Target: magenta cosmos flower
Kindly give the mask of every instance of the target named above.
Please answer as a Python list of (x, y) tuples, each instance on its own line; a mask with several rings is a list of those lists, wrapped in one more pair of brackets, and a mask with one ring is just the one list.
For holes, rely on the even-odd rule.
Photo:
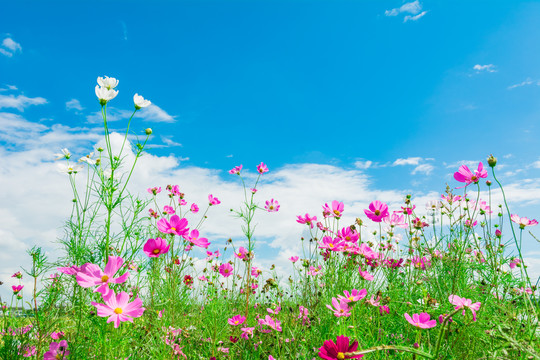
[(465, 165), (461, 165), (458, 170), (458, 171), (454, 173), (454, 177), (457, 181), (465, 183), (465, 187), (472, 183), (478, 183), (481, 178), (485, 178), (488, 176), (487, 172), (483, 167), (482, 161), (480, 162), (477, 169), (473, 175), (472, 171)]
[(13, 294), (17, 294), (23, 289), (24, 285), (14, 285), (12, 286)]
[(436, 326), (438, 321), (434, 320), (430, 320), (430, 315), (427, 313), (415, 314), (414, 313), (412, 319), (407, 312), (404, 315), (407, 321), (412, 325), (423, 329), (432, 328)]
[(181, 236), (187, 234), (190, 228), (187, 228), (188, 222), (185, 218), (180, 219), (179, 215), (173, 215), (169, 221), (164, 218), (160, 219), (157, 223), (158, 230), (163, 233), (176, 235)]
[(512, 214), (511, 216), (511, 220), (516, 223), (520, 226), (520, 229), (524, 229), (527, 226), (533, 226), (538, 224), (538, 221), (534, 219), (532, 220), (529, 219), (525, 217), (520, 217), (516, 214)]
[(332, 303), (333, 307), (330, 305), (326, 305), (327, 308), (333, 311), (334, 315), (337, 317), (347, 317), (351, 316), (350, 309), (348, 305), (348, 302), (343, 299), (338, 300), (337, 298), (332, 298)]
[(297, 216), (297, 222), (301, 224), (306, 224), (312, 228), (313, 229), (315, 222), (316, 224), (317, 218), (316, 216), (310, 217), (310, 215), (306, 213), (305, 216), (306, 217), (303, 217), (300, 215)]
[(332, 360), (355, 359), (362, 358), (364, 355), (346, 355), (349, 353), (357, 351), (358, 345), (358, 341), (356, 340), (349, 346), (350, 339), (347, 337), (342, 335), (337, 337), (335, 343), (331, 340), (326, 340), (321, 348), (319, 348), (319, 357), (326, 360)]
[(259, 319), (258, 321), (261, 326), (266, 325), (275, 330), (279, 332), (283, 331), (282, 330), (281, 323), (278, 319), (274, 320), (271, 316), (267, 315), (266, 316), (264, 319)]
[(56, 342), (52, 342), (49, 346), (49, 351), (47, 351), (44, 355), (43, 360), (62, 360), (67, 359), (67, 356), (71, 353), (67, 350), (68, 346), (68, 345), (66, 340), (63, 340), (58, 343)]
[(360, 290), (360, 291), (356, 289), (352, 289), (352, 291), (350, 292), (346, 290), (344, 292), (344, 296), (339, 295), (337, 299), (342, 300), (348, 303), (350, 302), (354, 302), (359, 301), (366, 297), (367, 293), (367, 290), (365, 289)]
[(462, 298), (456, 295), (450, 295), (449, 298), (449, 302), (453, 304), (454, 305), (456, 305), (455, 310), (462, 308), (463, 308), (463, 312), (462, 315), (465, 315), (466, 308), (470, 309), (473, 315), (473, 321), (476, 321), (476, 311), (480, 310), (481, 302), (477, 302), (473, 304), (471, 299)]
[(214, 205), (218, 205), (222, 202), (216, 197), (215, 197), (211, 194), (208, 195), (209, 204), (210, 206)]
[(158, 257), (162, 254), (164, 254), (168, 252), (170, 247), (165, 240), (162, 239), (158, 237), (155, 239), (148, 239), (143, 248), (143, 250), (147, 256), (152, 257)]
[(260, 174), (261, 174), (265, 173), (269, 171), (268, 167), (262, 162), (258, 165), (257, 164), (257, 169)]
[(219, 268), (219, 272), (221, 275), (225, 277), (229, 277), (233, 273), (233, 269), (232, 265), (228, 263), (223, 263)]
[(115, 274), (123, 266), (124, 260), (120, 257), (110, 256), (104, 271), (96, 264), (88, 263), (82, 266), (82, 270), (77, 273), (76, 279), (79, 285), (85, 288), (89, 288), (98, 285), (94, 292), (98, 292), (104, 294), (108, 291), (108, 283), (114, 283), (119, 284), (125, 282), (129, 276), (129, 271), (114, 279)]
[(339, 219), (341, 217), (344, 210), (344, 203), (336, 200), (335, 199), (332, 203), (331, 208), (326, 202), (323, 206), (323, 215), (325, 218), (328, 217), (335, 217)]
[(240, 171), (241, 171), (243, 166), (241, 165), (237, 166), (236, 165), (233, 169), (229, 170), (229, 174), (235, 174), (240, 175)]
[(368, 209), (364, 209), (366, 216), (370, 219), (375, 222), (382, 222), (384, 218), (389, 217), (388, 205), (380, 201), (377, 200), (372, 202), (369, 206), (369, 211)]
[(237, 326), (242, 324), (246, 321), (246, 317), (241, 315), (236, 315), (231, 318), (228, 319), (228, 324), (232, 325), (233, 326)]
[(197, 246), (203, 248), (208, 248), (210, 244), (210, 243), (207, 238), (201, 238), (198, 230), (197, 229), (193, 229), (189, 235), (185, 235), (183, 236), (186, 241), (187, 241), (192, 245)]
[(137, 297), (129, 304), (129, 295), (125, 292), (121, 292), (116, 295), (112, 289), (103, 297), (105, 304), (91, 302), (92, 305), (96, 307), (98, 316), (103, 317), (109, 317), (106, 323), (114, 322), (115, 329), (119, 327), (120, 322), (128, 321), (133, 322), (133, 318), (142, 316), (145, 309), (142, 306), (142, 300)]
[(265, 209), (269, 212), (276, 212), (279, 210), (280, 206), (277, 200), (272, 199), (270, 200), (265, 202)]

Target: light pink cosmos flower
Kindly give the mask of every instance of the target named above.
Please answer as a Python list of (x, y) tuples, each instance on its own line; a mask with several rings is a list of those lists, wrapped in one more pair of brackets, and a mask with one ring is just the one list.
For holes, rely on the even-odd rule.
[(323, 206), (323, 215), (325, 218), (328, 217), (335, 217), (339, 219), (341, 217), (344, 210), (344, 203), (336, 200), (333, 200), (331, 208), (326, 202)]
[(365, 289), (360, 290), (360, 291), (356, 289), (352, 289), (350, 293), (348, 290), (343, 291), (345, 296), (338, 295), (338, 299), (341, 301), (342, 300), (347, 303), (352, 302), (356, 302), (361, 300), (366, 297), (367, 293), (367, 290)]
[(232, 265), (228, 263), (223, 263), (219, 268), (219, 272), (222, 276), (227, 277), (231, 276), (233, 272), (233, 267)]
[(320, 265), (316, 268), (310, 265), (309, 272), (308, 270), (307, 274), (313, 276), (323, 275), (323, 274), (320, 270), (322, 269), (322, 265)]
[(265, 209), (269, 212), (276, 212), (279, 210), (280, 206), (277, 200), (272, 199), (265, 202)]
[(325, 236), (322, 238), (322, 242), (320, 241), (318, 242), (320, 250), (321, 249), (327, 249), (333, 251), (340, 251), (341, 248), (344, 242), (341, 238), (335, 237), (337, 238), (333, 238), (329, 236)]
[(520, 229), (524, 229), (527, 226), (534, 226), (538, 224), (538, 221), (534, 219), (532, 220), (529, 219), (525, 217), (520, 217), (516, 214), (512, 214), (511, 216), (511, 220), (516, 223), (520, 226)]
[(380, 306), (380, 296), (377, 296), (376, 300), (374, 297), (374, 295), (372, 295), (370, 299), (365, 301), (367, 303), (373, 306), (377, 306), (376, 307)]
[(237, 326), (242, 324), (246, 321), (246, 317), (241, 315), (236, 315), (231, 318), (228, 319), (228, 324), (232, 325), (233, 326)]
[(208, 195), (209, 204), (210, 206), (214, 205), (218, 205), (222, 202), (216, 197), (215, 197), (211, 194)]
[(241, 328), (242, 332), (241, 337), (247, 340), (250, 336), (253, 337), (253, 333), (255, 329), (255, 327), (244, 327), (246, 328)]
[(514, 258), (510, 263), (509, 265), (511, 269), (513, 269), (522, 262), (520, 260), (519, 258)]
[(389, 314), (389, 307), (385, 305), (383, 305), (379, 307), (380, 316), (381, 315), (383, 315), (383, 313)]
[(248, 252), (248, 250), (247, 249), (243, 247), (239, 247), (238, 252), (233, 255), (238, 258), (243, 260), (246, 256)]
[(336, 298), (332, 298), (332, 303), (333, 307), (330, 305), (326, 305), (327, 308), (334, 312), (335, 317), (347, 317), (351, 316), (350, 309), (347, 302), (343, 300), (339, 300)]
[(98, 285), (94, 292), (98, 292), (105, 295), (109, 291), (108, 284), (113, 283), (120, 284), (126, 281), (130, 274), (127, 272), (116, 278), (114, 278), (115, 274), (123, 265), (124, 261), (121, 257), (110, 256), (103, 272), (97, 264), (87, 263), (83, 266), (81, 271), (77, 273), (76, 280), (81, 287), (88, 288)]
[(22, 279), (23, 276), (19, 270), (18, 272), (14, 273), (11, 277), (13, 278)]
[(461, 165), (457, 172), (454, 173), (454, 177), (457, 181), (465, 183), (465, 187), (472, 183), (478, 183), (481, 178), (487, 178), (488, 175), (486, 170), (483, 167), (482, 161), (480, 162), (477, 169), (473, 175), (472, 171), (465, 165)]
[(379, 256), (379, 254), (373, 251), (367, 244), (363, 243), (360, 246), (360, 254), (362, 254), (366, 259), (370, 260), (374, 260), (378, 258)]
[(56, 339), (54, 340), (58, 340), (65, 336), (65, 333), (61, 331), (59, 332), (53, 332), (50, 334), (51, 338)]
[(183, 238), (187, 241), (192, 245), (197, 246), (203, 248), (208, 248), (211, 243), (210, 242), (209, 243), (207, 238), (199, 238), (199, 232), (197, 229), (193, 229), (189, 235), (183, 235)]
[(302, 319), (302, 324), (304, 327), (307, 321), (308, 326), (311, 322), (309, 319), (309, 310), (303, 306), (300, 305), (299, 308), (300, 313), (299, 314), (298, 319)]
[(67, 359), (67, 357), (70, 353), (71, 352), (67, 350), (68, 346), (68, 345), (66, 340), (63, 340), (58, 343), (56, 342), (52, 342), (49, 346), (49, 351), (47, 351), (44, 355), (43, 360), (62, 360)]
[(369, 211), (368, 209), (364, 209), (366, 216), (370, 219), (375, 222), (382, 222), (383, 219), (389, 216), (388, 205), (380, 201), (377, 200), (372, 202), (369, 206)]
[(236, 165), (233, 169), (229, 170), (229, 174), (235, 174), (240, 175), (240, 172), (243, 166), (241, 165), (237, 166)]
[(163, 233), (176, 235), (181, 236), (187, 234), (189, 230), (187, 227), (188, 223), (187, 219), (183, 218), (182, 219), (177, 215), (173, 215), (169, 221), (164, 218), (160, 219), (157, 223), (158, 230)]
[(80, 270), (81, 272), (81, 267), (79, 267), (74, 265), (70, 267), (57, 267), (57, 270), (67, 275), (76, 275)]
[(289, 258), (290, 261), (294, 263), (298, 261), (299, 259), (299, 257), (297, 256), (293, 256)]
[[(260, 326), (266, 325), (275, 330), (279, 332), (283, 331), (282, 330), (281, 323), (280, 321), (276, 319), (274, 320), (271, 316), (267, 315), (266, 316), (264, 319), (259, 319), (258, 322)], [(264, 332), (266, 331), (262, 330), (260, 330)]]
[(426, 329), (435, 327), (437, 325), (437, 321), (435, 319), (431, 320), (430, 321), (430, 316), (428, 313), (414, 314), (413, 315), (411, 319), (411, 316), (407, 313), (404, 314), (404, 315), (407, 321), (412, 325), (421, 328)]
[(399, 227), (405, 229), (408, 227), (406, 222), (404, 220), (404, 215), (400, 215), (399, 213), (393, 213), (387, 217), (383, 218), (383, 221), (387, 224), (392, 227)]
[(359, 267), (359, 273), (362, 278), (368, 281), (372, 281), (374, 280), (374, 276), (372, 275), (367, 271), (362, 271), (361, 267)]
[(258, 191), (256, 188), (250, 188), (251, 193), (254, 194)]
[(192, 203), (190, 208), (191, 212), (195, 214), (196, 213), (199, 211), (199, 208), (197, 204), (193, 203)]
[(12, 286), (13, 294), (18, 294), (23, 289), (24, 285), (14, 285)]
[(269, 171), (268, 167), (262, 162), (258, 165), (257, 164), (257, 169), (260, 174), (261, 174), (265, 173)]
[(463, 312), (462, 315), (465, 315), (466, 308), (470, 309), (473, 315), (473, 321), (476, 321), (476, 311), (480, 310), (481, 302), (477, 302), (473, 304), (471, 299), (462, 298), (456, 295), (450, 295), (449, 298), (449, 302), (453, 304), (454, 305), (456, 305), (455, 310), (462, 308), (463, 308)]
[(161, 192), (161, 187), (154, 187), (152, 188), (148, 188), (147, 191), (151, 194), (156, 195)]
[(253, 266), (251, 271), (251, 275), (255, 277), (258, 277), (261, 273), (262, 275), (262, 270), (257, 267)]
[(179, 198), (178, 201), (179, 205), (183, 206), (187, 205), (187, 201), (185, 199), (181, 198)]
[(312, 228), (313, 230), (315, 224), (317, 220), (317, 217), (315, 216), (311, 217), (310, 215), (306, 213), (305, 216), (306, 217), (303, 217), (300, 215), (297, 216), (297, 222), (301, 224), (306, 224)]
[(142, 305), (142, 300), (137, 297), (129, 304), (129, 295), (125, 292), (120, 292), (117, 296), (112, 289), (103, 297), (105, 304), (91, 302), (92, 305), (96, 307), (98, 316), (103, 317), (109, 317), (106, 323), (114, 322), (115, 328), (119, 328), (120, 322), (128, 321), (133, 322), (133, 318), (142, 316), (145, 309)]
[(166, 205), (165, 204), (163, 212), (167, 213), (168, 214), (175, 214), (175, 211), (173, 207)]
[(162, 254), (164, 254), (168, 252), (170, 247), (167, 242), (161, 238), (157, 237), (156, 239), (148, 239), (143, 248), (144, 253), (149, 257), (158, 257)]

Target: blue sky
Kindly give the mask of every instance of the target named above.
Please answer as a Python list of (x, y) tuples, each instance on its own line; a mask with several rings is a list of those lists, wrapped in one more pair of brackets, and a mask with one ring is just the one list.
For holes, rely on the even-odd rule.
[[(15, 165), (43, 166), (43, 177), (52, 173), (52, 155), (65, 146), (82, 155), (99, 141), (98, 103), (94, 93), (96, 77), (106, 75), (120, 79), (118, 97), (109, 104), (113, 130), (126, 130), (125, 113), (133, 108), (132, 95), (137, 92), (153, 102), (153, 109), (144, 109), (132, 125), (133, 133), (141, 135), (148, 126), (154, 130), (151, 153), (158, 159), (171, 159), (168, 175), (187, 167), (228, 182), (226, 171), (239, 163), (251, 168), (263, 161), (276, 170), (304, 169), (305, 164), (318, 164), (322, 173), (341, 168), (349, 177), (359, 175), (373, 195), (411, 192), (423, 195), (444, 190), (445, 183), (457, 186), (451, 175), (462, 162), (479, 162), (492, 152), (499, 158), (501, 175), (523, 216), (539, 218), (540, 132), (540, 3), (529, 2), (455, 1), (450, 2), (428, 1), (211, 1), (199, 0), (155, 2), (139, 1), (54, 2), (22, 1), (5, 3), (0, 18), (0, 143), (2, 176), (12, 176), (14, 186), (22, 186), (24, 173), (13, 171)], [(10, 235), (30, 243), (30, 234), (22, 235), (13, 227)], [(346, 200), (338, 190), (322, 201)], [(22, 205), (29, 194), (22, 190), (19, 199)], [(24, 217), (24, 205), (14, 216)], [(140, 183), (140, 187), (165, 184)]]

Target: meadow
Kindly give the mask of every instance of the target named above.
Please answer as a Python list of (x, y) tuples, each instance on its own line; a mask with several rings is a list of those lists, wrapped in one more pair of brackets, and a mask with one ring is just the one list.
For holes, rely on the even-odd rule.
[[(246, 184), (241, 164), (228, 171), (243, 184), (242, 207), (231, 210), (231, 220), (238, 224), (245, 236), (238, 245), (230, 238), (222, 249), (214, 247), (204, 233), (204, 223), (212, 218), (212, 207), (223, 206), (219, 198), (210, 193), (206, 204), (187, 203), (181, 184), (150, 184), (136, 196), (126, 189), (138, 160), (144, 154), (152, 129), (146, 129), (141, 140), (128, 136), (133, 115), (151, 104), (137, 93), (134, 98), (134, 110), (119, 151), (111, 145), (106, 105), (118, 95), (116, 78), (100, 77), (95, 91), (101, 107), (106, 146), (86, 156), (74, 156), (65, 148), (58, 155), (58, 164), (73, 192), (72, 210), (59, 243), (58, 258), (51, 260), (39, 246), (28, 250), (33, 267), (16, 273), (2, 285), (12, 288), (11, 299), (2, 299), (0, 354), (1, 359), (325, 359), (540, 359), (539, 299), (535, 279), (530, 279), (521, 249), (523, 241), (536, 241), (529, 229), (538, 221), (511, 212), (505, 198), (502, 204), (492, 204), (491, 188), (503, 189), (496, 176), (497, 159), (492, 155), (472, 169), (462, 164), (440, 196), (427, 204), (416, 204), (413, 194), (406, 196), (400, 209), (392, 209), (375, 198), (353, 225), (339, 221), (347, 209), (342, 198), (321, 205), (321, 213), (297, 215), (299, 234), (307, 228), (310, 236), (290, 240), (301, 242), (303, 251), (290, 259), (290, 273), (278, 273), (275, 268), (260, 269), (256, 237), (257, 213), (280, 211), (279, 199), (260, 199), (257, 193), (270, 169), (263, 163), (253, 166), (258, 176), (253, 184)], [(21, 286), (22, 277), (32, 279), (34, 288)], [(133, 154), (135, 161), (125, 163), (127, 153)], [(207, 258), (196, 258), (201, 248)]]

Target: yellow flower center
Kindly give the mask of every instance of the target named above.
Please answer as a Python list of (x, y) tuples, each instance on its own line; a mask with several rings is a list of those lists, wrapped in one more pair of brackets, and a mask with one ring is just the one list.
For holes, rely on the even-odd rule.
[(115, 308), (114, 313), (118, 314), (122, 314), (123, 312), (124, 311), (120, 308)]
[(336, 210), (333, 211), (336, 216), (340, 216), (340, 211)]
[(352, 301), (354, 300), (354, 297), (352, 296), (351, 295), (348, 299)]
[(329, 245), (330, 248), (333, 248), (334, 246), (331, 242)]
[(345, 358), (345, 356), (343, 352), (338, 352), (337, 356), (336, 358), (340, 360), (346, 359)]
[(160, 252), (160, 250), (156, 248), (156, 249), (153, 250), (154, 255), (155, 254), (159, 254)]
[(64, 359), (64, 355), (63, 357), (62, 353), (57, 353), (57, 356), (56, 354), (55, 359), (61, 360)]
[(109, 278), (107, 275), (103, 275), (101, 278), (102, 282), (107, 282)]
[(176, 232), (176, 228), (172, 227), (171, 228), (170, 230), (174, 232)]
[(381, 210), (375, 210), (375, 212), (374, 212), (376, 216), (379, 216), (381, 214), (380, 211)]
[(237, 324), (238, 326), (239, 321), (237, 320), (234, 322), (236, 326)]

